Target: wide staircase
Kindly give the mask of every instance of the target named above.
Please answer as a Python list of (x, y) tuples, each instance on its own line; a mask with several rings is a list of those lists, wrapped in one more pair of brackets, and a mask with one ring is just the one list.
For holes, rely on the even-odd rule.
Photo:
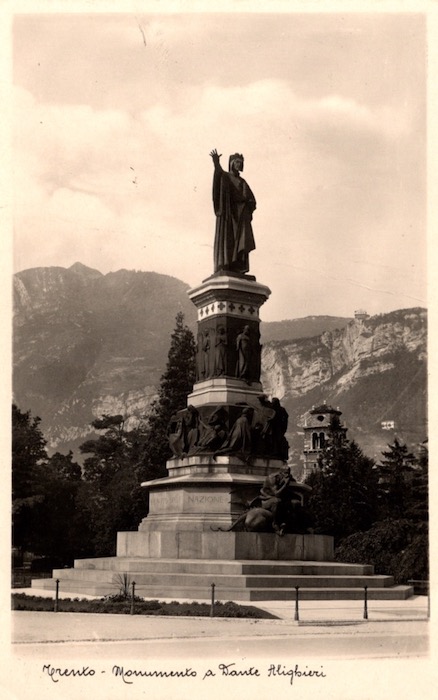
[(413, 595), (413, 587), (408, 585), (394, 585), (393, 576), (375, 575), (373, 566), (331, 562), (293, 561), (264, 561), (244, 560), (236, 561), (173, 559), (149, 559), (138, 557), (118, 557), (112, 557), (75, 560), (74, 568), (54, 570), (52, 579), (34, 579), (31, 584), (37, 595), (37, 589), (54, 590), (58, 579), (60, 591), (78, 596), (83, 595), (102, 596), (117, 593), (124, 581), (130, 585), (135, 582), (135, 593), (144, 598), (206, 600), (211, 597), (211, 584), (215, 584), (215, 599), (225, 601), (295, 600), (297, 586), (301, 600), (350, 600), (363, 598), (366, 586), (368, 599), (381, 600), (403, 600)]

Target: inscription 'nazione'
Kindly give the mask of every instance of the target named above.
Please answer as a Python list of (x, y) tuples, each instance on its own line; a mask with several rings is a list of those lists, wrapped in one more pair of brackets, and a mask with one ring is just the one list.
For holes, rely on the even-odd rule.
[(222, 495), (189, 495), (188, 498), (189, 502), (194, 503), (223, 503), (226, 497)]

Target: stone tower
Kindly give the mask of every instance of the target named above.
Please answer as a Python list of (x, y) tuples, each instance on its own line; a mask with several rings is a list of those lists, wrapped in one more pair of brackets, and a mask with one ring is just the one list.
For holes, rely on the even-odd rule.
[(341, 423), (340, 417), (342, 413), (339, 408), (335, 409), (325, 402), (322, 405), (313, 407), (306, 415), (303, 429), (304, 433), (304, 447), (303, 451), (304, 459), (304, 467), (303, 480), (317, 467), (319, 456), (329, 440), (342, 440), (346, 437), (347, 427)]

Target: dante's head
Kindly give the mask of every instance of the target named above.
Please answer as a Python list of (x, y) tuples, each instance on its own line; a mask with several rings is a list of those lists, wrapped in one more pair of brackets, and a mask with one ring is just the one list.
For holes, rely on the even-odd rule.
[(242, 154), (236, 153), (235, 154), (229, 156), (229, 171), (235, 170), (236, 171), (243, 171), (244, 163), (244, 159)]

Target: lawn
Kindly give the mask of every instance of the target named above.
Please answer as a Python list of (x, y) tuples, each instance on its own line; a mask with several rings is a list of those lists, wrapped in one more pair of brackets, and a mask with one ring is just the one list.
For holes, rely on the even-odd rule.
[[(156, 600), (145, 600), (135, 597), (132, 614), (132, 599), (119, 595), (113, 595), (91, 600), (75, 598), (63, 598), (58, 600), (57, 608), (59, 612), (124, 614), (174, 616), (191, 616), (202, 617), (211, 615), (211, 603), (189, 602), (191, 603), (174, 601), (167, 603)], [(266, 611), (253, 606), (242, 605), (229, 601), (224, 603), (215, 601), (213, 612), (214, 617), (265, 619), (276, 619), (276, 616)], [(12, 593), (12, 609), (24, 611), (54, 611), (55, 600), (51, 598), (29, 595), (22, 593)]]

